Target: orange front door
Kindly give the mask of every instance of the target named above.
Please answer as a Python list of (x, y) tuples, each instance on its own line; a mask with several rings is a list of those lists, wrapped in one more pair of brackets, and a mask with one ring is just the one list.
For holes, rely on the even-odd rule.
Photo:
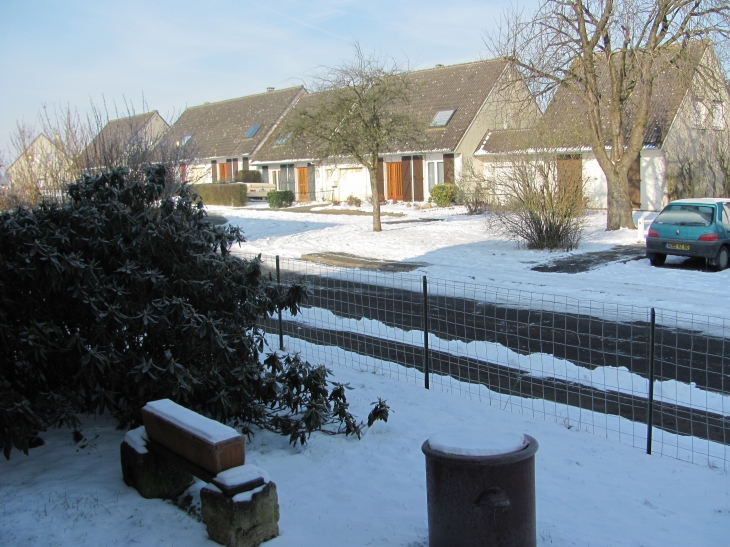
[(296, 168), (297, 184), (297, 193), (296, 200), (304, 202), (309, 201), (308, 176), (308, 168), (304, 167), (304, 168)]
[(389, 162), (385, 164), (387, 168), (388, 199), (403, 200), (402, 166), (401, 162)]

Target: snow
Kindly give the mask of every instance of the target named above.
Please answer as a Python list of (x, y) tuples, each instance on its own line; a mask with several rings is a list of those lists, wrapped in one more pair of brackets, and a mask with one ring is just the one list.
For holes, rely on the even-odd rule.
[[(209, 207), (209, 212), (225, 216), (231, 224), (242, 228), (247, 241), (232, 252), (248, 255), (262, 254), (269, 257), (300, 258), (303, 254), (329, 252), (346, 253), (379, 260), (427, 263), (412, 274), (436, 279), (500, 287), (505, 290), (518, 290), (610, 305), (621, 305), (663, 309), (683, 314), (697, 314), (728, 318), (727, 299), (717, 297), (725, 294), (730, 283), (730, 271), (709, 272), (700, 267), (683, 266), (685, 258), (669, 256), (665, 268), (652, 268), (647, 259), (613, 263), (585, 272), (575, 274), (538, 272), (531, 270), (533, 266), (580, 253), (608, 250), (617, 245), (638, 245), (639, 231), (627, 229), (606, 232), (606, 211), (589, 211), (579, 249), (570, 252), (526, 250), (505, 237), (494, 217), (490, 215), (469, 216), (463, 207), (418, 209), (402, 204), (382, 206), (383, 213), (402, 214), (401, 218), (382, 216), (382, 232), (372, 232), (372, 217), (289, 212), (268, 210), (266, 205), (242, 208)], [(372, 210), (364, 204), (358, 210)]]
[(197, 436), (213, 444), (239, 437), (240, 435), (236, 430), (219, 422), (203, 416), (197, 413), (179, 405), (168, 399), (160, 399), (162, 400), (152, 401), (147, 403), (144, 408), (152, 413)]
[(124, 441), (139, 454), (147, 454), (146, 442), (148, 439), (144, 426), (128, 431), (124, 437)]
[[(540, 447), (535, 457), (538, 546), (565, 547), (641, 545), (645, 547), (713, 547), (727, 544), (727, 533), (730, 528), (730, 481), (725, 470), (658, 456), (648, 456), (640, 450), (540, 416), (502, 411), (503, 405), (458, 395), (466, 386), (428, 390), (412, 382), (399, 381), (373, 360), (359, 371), (329, 364), (336, 381), (349, 383), (355, 389), (347, 393), (350, 410), (362, 419), (378, 396), (386, 400), (393, 410), (387, 423), (378, 422), (360, 439), (314, 433), (305, 446), (290, 446), (288, 439), (266, 431), (257, 431), (247, 448), (247, 462), (266, 471), (277, 486), (280, 508), (280, 536), (264, 545), (272, 547), (309, 547), (330, 545), (426, 547), (428, 539), (425, 464), (421, 444), (440, 430), (478, 428), (497, 434), (520, 432), (536, 437)], [(106, 417), (85, 417), (83, 433), (91, 442), (83, 447), (74, 444), (69, 429), (52, 429), (42, 435), (47, 444), (31, 450), (29, 458), (15, 451), (9, 461), (0, 462), (0, 545), (65, 547), (125, 545), (211, 547), (217, 544), (208, 540), (204, 525), (165, 500), (146, 500), (123, 483), (118, 448), (126, 434), (116, 430), (114, 421)], [(190, 490), (197, 504), (202, 483), (198, 482)], [(400, 367), (400, 375), (414, 374)], [(287, 339), (292, 350), (300, 349)]]
[(431, 449), (445, 454), (467, 456), (491, 456), (508, 454), (523, 449), (527, 444), (524, 434), (509, 432), (495, 432), (488, 430), (472, 428), (452, 428), (438, 432), (428, 438), (428, 444)]
[[(727, 545), (730, 528), (730, 481), (722, 463), (730, 460), (727, 446), (653, 429), (653, 456), (639, 449), (646, 441), (646, 425), (556, 403), (497, 394), (485, 388), (433, 374), (431, 390), (424, 390), (422, 373), (399, 365), (286, 338), (287, 349), (333, 370), (335, 380), (356, 388), (346, 393), (351, 411), (362, 420), (378, 397), (386, 399), (392, 410), (388, 422), (365, 428), (362, 440), (314, 433), (306, 445), (293, 447), (286, 438), (267, 431), (257, 431), (247, 446), (247, 464), (263, 469), (278, 486), (281, 536), (263, 545), (274, 547), (303, 547), (332, 545), (426, 547), (428, 543), (425, 461), (420, 445), (440, 431), (484, 430), (492, 436), (528, 434), (541, 446), (536, 454), (537, 545), (565, 547), (584, 546), (705, 547)], [(249, 240), (236, 252), (295, 258), (310, 252), (343, 252), (376, 259), (425, 262), (418, 275), (616, 305), (654, 306), (679, 313), (728, 317), (726, 295), (730, 271), (711, 273), (680, 265), (682, 259), (668, 258), (669, 268), (651, 268), (646, 259), (612, 264), (579, 274), (537, 273), (530, 267), (575, 253), (608, 249), (613, 245), (635, 243), (637, 230), (604, 231), (605, 213), (591, 212), (580, 249), (572, 253), (523, 250), (501, 236), (489, 216), (468, 217), (458, 208), (418, 210), (401, 205), (387, 205), (383, 211), (404, 214), (400, 218), (386, 217), (381, 234), (371, 232), (371, 217), (270, 211), (264, 207), (211, 208), (242, 227)], [(123, 482), (118, 447), (125, 438), (143, 443), (142, 431), (121, 432), (109, 416), (82, 416), (84, 440), (76, 445), (68, 429), (52, 429), (41, 434), (47, 444), (31, 450), (29, 458), (15, 450), (8, 461), (0, 461), (0, 546), (213, 546), (202, 522), (165, 500), (146, 500)], [(531, 374), (543, 373), (642, 394), (649, 387), (624, 370), (586, 371), (574, 364), (542, 354), (514, 357), (496, 345), (478, 351), (500, 352), (500, 360)], [(691, 407), (698, 397), (728, 414), (725, 396), (703, 393), (694, 386), (665, 385), (657, 393), (683, 389)], [(442, 350), (466, 352), (453, 341), (434, 340)], [(196, 508), (204, 483), (196, 482), (188, 491)], [(362, 329), (362, 324), (340, 323), (339, 329)]]
[(269, 475), (263, 470), (251, 464), (247, 464), (241, 466), (233, 467), (218, 474), (215, 478), (217, 482), (228, 488), (261, 478), (267, 483), (270, 481)]
[[(456, 356), (467, 356), (522, 371), (536, 378), (554, 378), (584, 385), (603, 391), (616, 391), (648, 398), (649, 380), (623, 367), (601, 366), (590, 368), (544, 353), (520, 354), (498, 343), (481, 341), (464, 342), (460, 340), (445, 340), (429, 332), (429, 347)], [(327, 329), (341, 331), (373, 334), (386, 340), (396, 340), (419, 347), (423, 344), (423, 331), (415, 329), (408, 331), (390, 326), (378, 321), (365, 318), (356, 319), (337, 316), (329, 310), (313, 307), (300, 309), (295, 317), (284, 311), (281, 318), (314, 327), (325, 325)], [(672, 380), (654, 380), (654, 401), (682, 404), (688, 407), (730, 416), (730, 396), (700, 388), (693, 382), (689, 384)]]

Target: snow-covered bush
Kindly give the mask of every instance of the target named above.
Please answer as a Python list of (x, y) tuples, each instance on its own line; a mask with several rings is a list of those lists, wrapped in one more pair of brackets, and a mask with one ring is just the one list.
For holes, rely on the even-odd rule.
[(140, 422), (140, 408), (148, 401), (167, 397), (197, 412), (242, 427), (246, 433), (252, 425), (268, 428), (289, 436), (292, 442), (305, 442), (307, 434), (335, 422), (338, 431), (359, 435), (361, 426), (347, 410), (345, 387), (328, 381), (329, 370), (303, 362), (296, 356), (261, 355), (265, 350), (264, 334), (255, 326), (265, 317), (285, 308), (295, 314), (308, 292), (302, 284), (282, 286), (263, 274), (260, 260), (243, 260), (228, 253), (232, 245), (245, 241), (238, 227), (213, 227), (188, 187), (182, 186), (175, 197), (161, 200), (166, 180), (163, 166), (146, 167), (144, 182), (129, 182), (122, 168), (69, 184), (67, 205), (47, 205), (0, 214), (0, 440), (7, 458), (14, 447), (25, 452), (38, 441), (37, 433), (51, 426), (80, 427), (79, 414), (111, 411), (122, 427)]

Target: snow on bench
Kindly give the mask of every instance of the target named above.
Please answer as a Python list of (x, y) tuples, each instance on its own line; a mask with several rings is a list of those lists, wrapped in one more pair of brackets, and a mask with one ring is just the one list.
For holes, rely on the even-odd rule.
[(234, 429), (183, 407), (168, 399), (148, 402), (141, 410), (147, 439), (147, 447), (163, 456), (170, 457), (178, 456), (192, 465), (193, 474), (210, 483), (217, 474), (228, 469), (244, 465), (245, 461), (245, 438)]

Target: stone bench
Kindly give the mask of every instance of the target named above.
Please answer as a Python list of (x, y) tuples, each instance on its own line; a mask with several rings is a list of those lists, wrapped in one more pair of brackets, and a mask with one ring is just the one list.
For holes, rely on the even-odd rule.
[(264, 471), (252, 465), (245, 465), (245, 438), (232, 428), (200, 415), (169, 400), (165, 399), (148, 403), (142, 410), (143, 426), (127, 433), (121, 447), (122, 470), (125, 483), (136, 488), (144, 498), (177, 498), (191, 485), (195, 476), (209, 484), (201, 490), (201, 513), (211, 539), (229, 547), (253, 547), (278, 535), (279, 508), (276, 486)]

